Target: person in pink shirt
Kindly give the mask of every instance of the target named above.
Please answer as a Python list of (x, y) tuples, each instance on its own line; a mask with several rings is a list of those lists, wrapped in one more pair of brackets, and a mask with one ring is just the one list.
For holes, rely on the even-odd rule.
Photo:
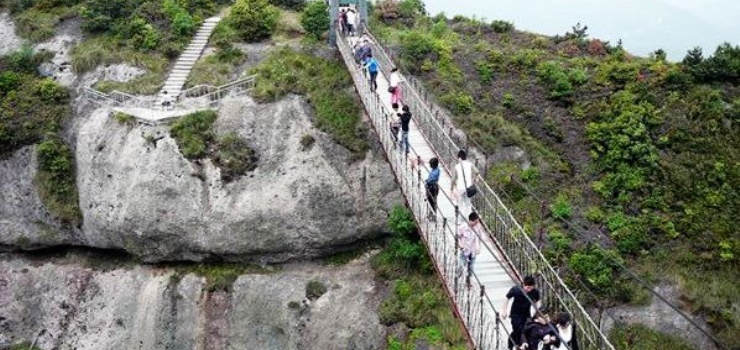
[(480, 230), (480, 218), (476, 212), (471, 212), (468, 216), (469, 225), (462, 224), (458, 230), (458, 240), (461, 251), (460, 260), (461, 258), (461, 264), (460, 273), (462, 273), (462, 268), (467, 266), (467, 271), (466, 282), (470, 288), (470, 280), (473, 270), (473, 265), (476, 257), (480, 252), (480, 242), (479, 238)]

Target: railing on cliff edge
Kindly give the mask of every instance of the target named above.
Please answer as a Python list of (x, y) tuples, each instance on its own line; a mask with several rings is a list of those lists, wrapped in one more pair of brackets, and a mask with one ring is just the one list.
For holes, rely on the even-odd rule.
[(216, 103), (224, 97), (234, 92), (239, 93), (249, 91), (255, 87), (257, 75), (253, 75), (235, 80), (220, 86), (202, 85), (198, 85), (182, 91), (178, 97), (178, 101), (183, 101), (187, 99), (204, 97), (208, 105), (212, 105)]
[[(220, 86), (202, 85), (198, 85), (183, 91), (177, 96), (177, 100), (175, 106), (182, 103), (198, 103), (204, 101), (207, 106), (212, 107), (225, 97), (233, 93), (237, 94), (249, 91), (255, 87), (257, 75), (252, 75), (235, 80)], [(144, 101), (142, 98), (119, 91), (113, 91), (109, 93), (104, 93), (90, 87), (83, 87), (83, 96), (92, 102), (101, 105), (113, 107), (132, 107), (153, 108), (160, 107), (155, 105), (155, 101)]]
[[(544, 300), (557, 310), (570, 313), (573, 317), (584, 349), (615, 349), (592, 318), (578, 301), (576, 294), (567, 287), (553, 267), (549, 263), (498, 196), (479, 175), (476, 183), (480, 184), (479, 189), (480, 194), (473, 198), (473, 205), (482, 218), (492, 237), (515, 271), (519, 272), (519, 279), (523, 275), (532, 274), (537, 280)], [(403, 77), (401, 83), (404, 104), (410, 107), (422, 133), (434, 149), (442, 164), (449, 165), (456, 163), (458, 150), (462, 148), (452, 139), (452, 126), (447, 133), (439, 111), (433, 110), (418, 91), (419, 85)], [(385, 75), (389, 76), (391, 68), (396, 66), (390, 56), (371, 33), (365, 32), (374, 44), (373, 56), (379, 61), (381, 69)], [(349, 45), (343, 40), (338, 40), (340, 51)], [(356, 72), (350, 67), (354, 77)]]

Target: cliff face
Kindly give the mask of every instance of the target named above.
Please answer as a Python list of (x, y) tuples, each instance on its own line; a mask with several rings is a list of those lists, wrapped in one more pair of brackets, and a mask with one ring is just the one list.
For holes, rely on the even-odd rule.
[[(245, 96), (224, 101), (215, 127), (218, 134), (234, 132), (245, 138), (258, 153), (260, 160), (256, 170), (229, 183), (221, 181), (220, 170), (208, 159), (192, 162), (183, 157), (167, 126), (121, 125), (111, 117), (109, 109), (98, 109), (86, 114), (80, 114), (72, 124), (71, 139), (75, 140), (78, 187), (84, 224), (78, 229), (60, 229), (45, 213), (31, 182), (34, 173), (33, 146), (0, 163), (0, 176), (5, 197), (0, 206), (0, 228), (7, 232), (0, 237), (0, 244), (33, 248), (66, 244), (123, 249), (148, 261), (171, 260), (200, 260), (211, 257), (232, 260), (284, 261), (289, 259), (313, 257), (378, 236), (383, 232), (389, 206), (402, 201), (389, 168), (378, 153), (370, 151), (364, 160), (350, 164), (348, 152), (333, 143), (330, 137), (314, 128), (306, 105), (301, 97), (293, 96), (273, 104), (257, 105)], [(307, 149), (300, 141), (307, 134), (317, 140)]]
[[(384, 330), (375, 313), (379, 300), (375, 293), (373, 274), (365, 257), (340, 267), (323, 266), (308, 263), (300, 266), (286, 266), (280, 271), (241, 275), (233, 284), (230, 291), (207, 291), (205, 278), (191, 273), (180, 275), (171, 269), (148, 266), (120, 267), (109, 269), (94, 269), (83, 259), (68, 256), (43, 263), (5, 254), (0, 257), (0, 348), (24, 341), (29, 342), (38, 337), (37, 344), (40, 349), (109, 350), (130, 349), (154, 350), (163, 349), (261, 349), (265, 350), (302, 349), (380, 349), (384, 341)], [(306, 286), (309, 281), (317, 281), (327, 287), (327, 292), (315, 300), (306, 301)]]

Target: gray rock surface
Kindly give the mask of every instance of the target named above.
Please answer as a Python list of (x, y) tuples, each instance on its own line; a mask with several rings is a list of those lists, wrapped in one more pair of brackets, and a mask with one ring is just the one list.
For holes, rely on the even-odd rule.
[[(376, 311), (379, 301), (374, 284), (374, 275), (368, 264), (369, 255), (339, 267), (308, 264), (284, 266), (280, 272), (242, 275), (232, 286), (232, 291), (207, 292), (205, 278), (190, 273), (176, 277), (174, 269), (152, 266), (119, 267), (105, 270), (93, 268), (91, 264), (69, 256), (40, 263), (18, 256), (0, 255), (0, 348), (23, 342), (31, 342), (38, 336), (38, 348), (45, 350), (131, 350), (188, 349), (205, 350), (258, 349), (264, 350), (313, 349), (380, 349), (384, 342), (384, 327), (380, 324)], [(328, 285), (328, 291), (314, 302), (304, 303), (306, 284), (313, 279)]]
[(22, 39), (15, 34), (15, 25), (12, 20), (10, 16), (7, 12), (0, 12), (0, 38), (3, 38), (0, 41), (0, 57), (14, 51), (21, 47)]
[[(246, 138), (261, 157), (256, 170), (230, 183), (222, 182), (219, 169), (209, 159), (191, 163), (182, 156), (174, 139), (169, 136), (169, 126), (123, 126), (110, 117), (110, 111), (103, 108), (76, 118), (71, 137), (75, 142), (80, 206), (83, 212), (83, 225), (80, 230), (60, 230), (42, 237), (43, 232), (33, 227), (43, 216), (31, 182), (33, 170), (32, 151), (26, 149), (8, 160), (0, 161), (0, 179), (9, 179), (1, 185), (7, 196), (0, 200), (1, 229), (7, 230), (0, 238), (0, 244), (17, 245), (18, 236), (35, 246), (71, 244), (103, 248), (123, 249), (148, 261), (171, 260), (198, 260), (215, 257), (231, 260), (276, 261), (317, 256), (379, 236), (383, 232), (390, 207), (403, 201), (385, 161), (377, 152), (369, 152), (364, 160), (350, 163), (350, 154), (332, 141), (330, 136), (313, 128), (308, 106), (301, 97), (291, 96), (277, 103), (258, 105), (246, 96), (224, 102), (216, 127), (218, 133), (235, 132)], [(311, 135), (317, 140), (311, 149), (303, 150), (300, 141), (304, 135)], [(148, 144), (146, 135), (158, 140)]]
[[(615, 320), (621, 323), (628, 324), (640, 323), (656, 331), (683, 339), (686, 343), (693, 344), (697, 349), (708, 350), (716, 350), (717, 348), (711, 340), (684, 318), (664, 302), (657, 298), (653, 297), (651, 303), (647, 307), (643, 306), (621, 306), (610, 309), (609, 313), (614, 319), (608, 317), (604, 319), (605, 322), (604, 327), (607, 332), (615, 325)], [(671, 303), (680, 307), (682, 304), (680, 291), (674, 286), (663, 285), (655, 287), (656, 292), (667, 298)], [(705, 320), (700, 317), (692, 316), (688, 316), (695, 322), (706, 330), (710, 329)]]

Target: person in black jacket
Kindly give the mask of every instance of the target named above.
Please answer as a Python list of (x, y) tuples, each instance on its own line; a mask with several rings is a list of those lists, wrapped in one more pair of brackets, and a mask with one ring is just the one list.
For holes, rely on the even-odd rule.
[(560, 341), (555, 327), (550, 324), (549, 311), (547, 307), (543, 306), (537, 312), (534, 318), (527, 322), (522, 333), (522, 344), (520, 349), (535, 350), (556, 350), (560, 345)]
[(561, 343), (558, 347), (554, 348), (557, 350), (579, 350), (577, 339), (575, 332), (576, 328), (573, 323), (571, 315), (567, 313), (562, 312), (558, 313), (552, 323), (558, 332)]
[(409, 107), (405, 104), (402, 109), (403, 113), (397, 113), (398, 118), (399, 116), (401, 126), (401, 130), (400, 151), (403, 152), (405, 148), (405, 154), (408, 155), (410, 151), (410, 146), (408, 138), (409, 130), (409, 126), (412, 116)]

